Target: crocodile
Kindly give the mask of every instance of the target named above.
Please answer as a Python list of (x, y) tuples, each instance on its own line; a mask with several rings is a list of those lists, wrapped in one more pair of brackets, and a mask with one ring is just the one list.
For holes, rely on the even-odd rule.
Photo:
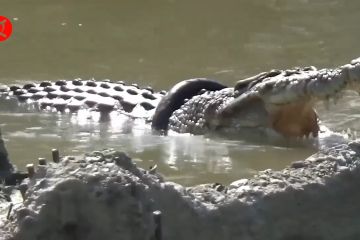
[(240, 133), (244, 130), (275, 133), (286, 138), (309, 137), (317, 137), (320, 130), (320, 121), (314, 106), (316, 102), (340, 97), (343, 91), (348, 89), (360, 91), (360, 57), (353, 60), (348, 64), (334, 68), (317, 69), (313, 67), (298, 67), (286, 70), (271, 70), (236, 82), (234, 86), (230, 87), (211, 79), (199, 78), (186, 80), (178, 83), (167, 92), (163, 91), (156, 92), (150, 87), (141, 88), (135, 84), (128, 85), (121, 81), (113, 81), (107, 80), (101, 81), (74, 79), (76, 80), (61, 80), (54, 82), (45, 81), (38, 83), (29, 83), (22, 85), (0, 86), (0, 99), (4, 101), (12, 101), (44, 111), (77, 113), (82, 109), (100, 112), (102, 122), (108, 120), (109, 113), (118, 112), (133, 118), (143, 118), (150, 122), (153, 131), (165, 133), (169, 131), (182, 133), (201, 134), (211, 132)]

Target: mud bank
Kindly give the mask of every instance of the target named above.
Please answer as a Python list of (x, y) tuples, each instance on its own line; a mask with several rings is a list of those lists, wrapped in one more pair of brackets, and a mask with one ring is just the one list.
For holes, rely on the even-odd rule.
[(2, 239), (17, 239), (21, 240), (40, 239), (140, 239), (198, 239), (284, 239), (359, 239), (360, 235), (360, 191), (360, 142), (352, 142), (321, 151), (302, 162), (296, 162), (281, 171), (268, 170), (260, 172), (252, 179), (241, 179), (227, 186), (219, 184), (208, 184), (186, 188), (178, 184), (166, 181), (154, 170), (148, 171), (138, 168), (126, 154), (109, 149), (93, 153), (80, 157), (63, 157), (59, 163), (50, 163), (38, 166), (35, 175), (21, 183), (20, 189), (27, 189), (23, 202), (19, 190), (8, 188), (4, 190), (14, 203), (10, 214), (8, 210), (10, 202), (4, 198), (0, 198), (2, 210), (0, 235)]

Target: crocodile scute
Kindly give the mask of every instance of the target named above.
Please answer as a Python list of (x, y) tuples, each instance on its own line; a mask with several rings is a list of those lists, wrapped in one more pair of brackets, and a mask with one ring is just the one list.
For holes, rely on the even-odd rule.
[(53, 83), (48, 81), (37, 83), (29, 83), (22, 86), (15, 85), (9, 86), (1, 86), (0, 93), (4, 98), (16, 98), (20, 103), (37, 104), (39, 109), (48, 111), (69, 112), (76, 112), (82, 109), (96, 110), (102, 113), (107, 113), (113, 111), (121, 111), (128, 114), (133, 114), (137, 117), (149, 117), (155, 109), (159, 101), (166, 92), (153, 92), (153, 89), (148, 87), (144, 88), (139, 88), (136, 84), (130, 85), (125, 85), (122, 81), (116, 82), (107, 81), (79, 80), (68, 81), (66, 80), (60, 80)]

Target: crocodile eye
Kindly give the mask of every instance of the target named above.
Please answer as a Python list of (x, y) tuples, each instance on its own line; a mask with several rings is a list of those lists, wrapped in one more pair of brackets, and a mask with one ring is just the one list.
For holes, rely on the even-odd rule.
[(282, 73), (282, 71), (277, 69), (274, 69), (270, 71), (266, 76), (267, 77), (274, 77)]
[(234, 97), (237, 97), (241, 95), (239, 90), (235, 90), (234, 93)]
[(240, 92), (240, 91), (245, 89), (250, 85), (246, 82), (243, 82), (239, 81), (235, 86), (234, 89), (235, 91)]

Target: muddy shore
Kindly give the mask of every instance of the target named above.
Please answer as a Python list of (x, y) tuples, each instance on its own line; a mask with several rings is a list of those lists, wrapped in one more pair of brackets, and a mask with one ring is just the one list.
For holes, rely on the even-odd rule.
[(45, 165), (36, 166), (34, 175), (22, 182), (20, 186), (12, 187), (2, 187), (2, 194), (0, 200), (0, 238), (25, 240), (36, 239), (199, 239), (341, 239), (358, 239), (360, 235), (360, 217), (358, 216), (360, 195), (358, 191), (360, 184), (360, 140), (323, 150), (303, 161), (296, 162), (281, 171), (264, 170), (251, 179), (240, 179), (226, 186), (216, 183), (187, 187), (167, 181), (154, 169), (149, 171), (139, 168), (125, 153), (108, 149), (87, 154), (77, 157), (63, 156), (58, 163), (47, 161)]

